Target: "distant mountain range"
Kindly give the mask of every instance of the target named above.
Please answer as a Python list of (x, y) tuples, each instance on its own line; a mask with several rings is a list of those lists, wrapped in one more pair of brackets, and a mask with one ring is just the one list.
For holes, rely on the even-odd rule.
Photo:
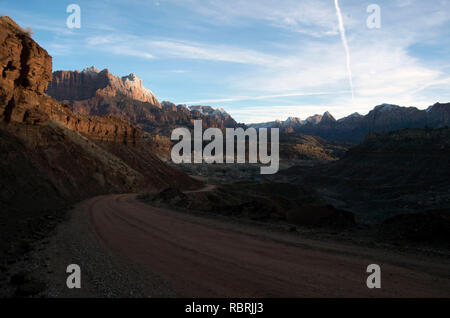
[(181, 126), (192, 128), (194, 120), (203, 120), (204, 127), (213, 127), (222, 129), (239, 127), (270, 128), (279, 128), (283, 134), (298, 133), (322, 137), (329, 140), (356, 143), (360, 143), (366, 134), (374, 132), (387, 132), (407, 128), (438, 128), (450, 126), (450, 103), (444, 104), (437, 103), (426, 110), (420, 110), (415, 107), (402, 107), (397, 105), (385, 104), (377, 106), (366, 115), (354, 113), (344, 118), (337, 120), (328, 111), (321, 115), (316, 114), (303, 120), (296, 117), (290, 117), (284, 121), (275, 121), (248, 125), (238, 124), (234, 118), (223, 109), (200, 105), (193, 106), (177, 105), (167, 101), (160, 103), (153, 93), (148, 89), (142, 86), (142, 81), (134, 74), (122, 77), (115, 76), (106, 69), (101, 71), (94, 67), (90, 67), (80, 71), (56, 71), (46, 93), (59, 101), (70, 105), (75, 112), (87, 115), (115, 115), (127, 118), (134, 124), (151, 134), (169, 137), (173, 129)]
[(384, 104), (377, 106), (365, 116), (355, 113), (341, 119), (337, 120), (327, 111), (322, 115), (316, 115), (309, 117), (305, 120), (301, 120), (300, 118), (290, 117), (285, 121), (277, 121), (255, 124), (250, 124), (249, 127), (262, 128), (280, 128), (283, 133), (300, 133), (318, 136), (329, 140), (350, 142), (357, 143), (361, 142), (366, 134), (374, 132), (387, 132), (407, 128), (441, 128), (446, 126), (450, 126), (450, 103), (445, 104), (437, 103), (425, 110), (420, 110), (415, 107), (404, 107), (388, 104)]

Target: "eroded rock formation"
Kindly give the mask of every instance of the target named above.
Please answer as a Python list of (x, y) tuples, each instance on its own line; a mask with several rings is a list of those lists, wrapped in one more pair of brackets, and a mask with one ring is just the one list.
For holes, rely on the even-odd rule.
[(132, 99), (151, 104), (161, 109), (161, 104), (149, 89), (145, 88), (142, 84), (142, 80), (133, 74), (119, 78), (110, 73), (108, 69), (100, 71), (94, 67), (90, 67), (81, 71), (56, 71), (53, 75), (53, 79), (48, 88), (48, 94), (58, 100), (76, 101), (85, 100), (94, 97), (114, 97), (120, 95), (128, 97)]
[(43, 93), (47, 88), (49, 82), (52, 78), (52, 60), (46, 50), (41, 47), (9, 17), (0, 17), (0, 68), (1, 72), (0, 83), (0, 120), (4, 123), (21, 123), (31, 125), (43, 125), (53, 120), (58, 122), (70, 129), (95, 140), (121, 142), (135, 144), (139, 144), (141, 137), (141, 129), (133, 126), (127, 119), (111, 116), (98, 117), (81, 115), (73, 113), (70, 107), (60, 103)]

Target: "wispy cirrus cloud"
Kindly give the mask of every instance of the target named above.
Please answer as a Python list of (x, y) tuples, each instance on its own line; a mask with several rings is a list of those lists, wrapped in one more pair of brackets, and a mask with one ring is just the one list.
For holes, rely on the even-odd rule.
[(194, 101), (185, 101), (180, 104), (192, 104), (213, 103), (233, 102), (242, 101), (251, 101), (272, 99), (276, 99), (284, 97), (290, 97), (313, 96), (317, 96), (334, 95), (345, 94), (349, 91), (336, 91), (334, 92), (331, 91), (327, 92), (305, 92), (291, 93), (277, 94), (257, 96), (243, 96), (231, 97), (219, 99), (206, 99)]
[(267, 65), (276, 61), (276, 57), (274, 56), (253, 50), (233, 46), (209, 43), (202, 43), (178, 40), (170, 39), (149, 39), (128, 34), (120, 35), (96, 36), (87, 38), (88, 45), (94, 47), (117, 54), (147, 58), (171, 58), (201, 60), (249, 64)]
[(224, 24), (237, 25), (254, 23), (254, 21), (262, 21), (274, 27), (285, 29), (290, 32), (294, 32), (318, 38), (332, 36), (339, 34), (337, 25), (334, 22), (335, 14), (333, 6), (329, 5), (328, 1), (305, 0), (301, 1), (295, 0), (280, 0), (276, 1), (270, 0), (230, 0), (226, 1), (220, 0), (174, 0), (174, 2), (202, 16), (207, 17), (206, 22), (212, 24)]
[(200, 43), (175, 40), (164, 40), (160, 41), (150, 41), (147, 43), (149, 47), (154, 49), (167, 56), (176, 57), (186, 59), (195, 59), (225, 62), (265, 65), (273, 63), (276, 58), (272, 55), (245, 48), (225, 45)]

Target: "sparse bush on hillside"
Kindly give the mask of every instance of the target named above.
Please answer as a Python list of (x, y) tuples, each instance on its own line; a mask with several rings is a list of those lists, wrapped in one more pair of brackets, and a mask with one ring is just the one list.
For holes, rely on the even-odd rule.
[(0, 14), (1, 24), (11, 26), (17, 29), (22, 33), (27, 36), (30, 37), (33, 35), (33, 32), (31, 27), (29, 27), (25, 29), (16, 24), (10, 17), (1, 15)]
[(27, 27), (29, 28), (23, 29), (22, 30), (27, 36), (32, 37), (33, 33), (33, 31), (31, 27)]

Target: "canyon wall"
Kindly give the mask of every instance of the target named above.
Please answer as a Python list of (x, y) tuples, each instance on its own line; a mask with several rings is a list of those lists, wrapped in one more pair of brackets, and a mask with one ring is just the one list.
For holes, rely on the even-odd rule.
[(100, 71), (96, 67), (91, 67), (83, 70), (82, 72), (78, 71), (57, 71), (53, 73), (53, 78), (48, 88), (48, 94), (58, 100), (77, 101), (89, 99), (95, 96), (100, 97), (113, 97), (121, 95), (128, 97), (135, 100), (148, 103), (161, 109), (161, 105), (153, 93), (142, 85), (142, 80), (134, 74), (122, 77), (117, 77), (110, 73), (108, 69)]
[(103, 141), (121, 142), (129, 144), (140, 144), (141, 134), (140, 128), (133, 126), (127, 119), (111, 116), (98, 117), (76, 114), (72, 112), (70, 106), (64, 105), (51, 98), (44, 93), (52, 76), (52, 57), (41, 47), (9, 17), (0, 17), (0, 24), (0, 120), (3, 124), (16, 123), (31, 125), (43, 125), (51, 121), (56, 121), (70, 129), (93, 139)]

